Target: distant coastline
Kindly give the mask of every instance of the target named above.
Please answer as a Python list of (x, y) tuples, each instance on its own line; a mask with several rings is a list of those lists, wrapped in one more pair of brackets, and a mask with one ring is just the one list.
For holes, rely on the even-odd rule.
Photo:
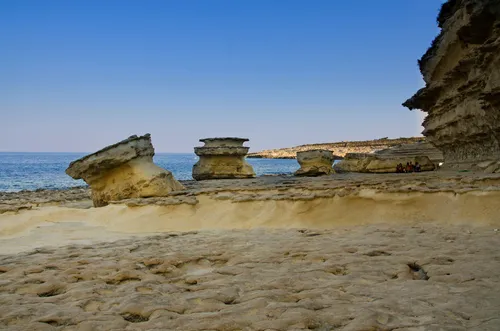
[(425, 137), (402, 137), (393, 139), (385, 138), (361, 141), (345, 141), (328, 143), (310, 144), (301, 145), (293, 147), (277, 149), (265, 150), (258, 152), (249, 153), (246, 158), (258, 158), (281, 159), (296, 159), (296, 152), (318, 149), (324, 149), (332, 151), (336, 156), (343, 157), (348, 153), (371, 153), (375, 151), (405, 144), (417, 143), (426, 141)]

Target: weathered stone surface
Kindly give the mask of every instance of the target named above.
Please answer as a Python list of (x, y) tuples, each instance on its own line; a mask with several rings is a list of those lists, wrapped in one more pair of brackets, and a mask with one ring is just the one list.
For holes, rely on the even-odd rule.
[(112, 242), (41, 248), (20, 254), (0, 256), (0, 329), (14, 331), (37, 330), (85, 331), (130, 330), (218, 330), (313, 330), (366, 331), (371, 330), (438, 331), (498, 331), (500, 326), (500, 254), (498, 250), (499, 233), (491, 227), (482, 227), (436, 224), (422, 222), (410, 225), (378, 224), (322, 229), (259, 229), (163, 233), (152, 237), (128, 239)]
[(132, 136), (127, 139), (107, 147), (99, 151), (72, 162), (65, 172), (74, 179), (82, 179), (92, 188), (92, 199), (95, 207), (107, 205), (111, 201), (120, 200), (129, 198), (166, 196), (172, 191), (184, 189), (183, 185), (178, 182), (169, 171), (157, 166), (153, 163), (154, 149), (152, 145), (150, 134), (142, 136)]
[(242, 146), (244, 142), (249, 140), (245, 138), (227, 137), (223, 138), (210, 138), (200, 139), (200, 142), (205, 142), (204, 146), (194, 148), (195, 154), (199, 156), (199, 161), (193, 167), (193, 171), (192, 175), (195, 180), (222, 179), (253, 178), (256, 174), (250, 164), (245, 161), (245, 157), (248, 152), (249, 148)]
[(403, 104), (410, 109), (420, 109), (428, 113), (423, 124), (425, 128), (423, 133), (429, 141), (444, 153), (444, 166), (461, 169), (470, 168), (475, 164), (485, 161), (500, 159), (500, 2), (496, 0), (448, 0), (442, 7), (438, 17), (438, 23), (441, 31), (428, 50), (419, 61), (420, 69), (427, 85)]
[(343, 160), (336, 164), (335, 163), (334, 169), (339, 172), (350, 172), (373, 173), (395, 173), (397, 165), (400, 163), (405, 166), (407, 162), (411, 162), (414, 164), (418, 162), (421, 167), (421, 171), (430, 171), (435, 170), (436, 167), (432, 161), (426, 156), (404, 157), (396, 157), (373, 154), (354, 153), (350, 153), (345, 156)]
[(475, 165), (474, 168), (476, 170), (481, 170), (485, 172), (486, 173), (500, 173), (500, 161), (484, 161)]
[(301, 167), (295, 173), (296, 176), (311, 176), (311, 177), (324, 175), (328, 175), (334, 173), (332, 166), (334, 160), (334, 156), (332, 152), (328, 150), (311, 150), (309, 151), (297, 152), (296, 158)]
[(418, 156), (426, 156), (436, 165), (444, 161), (443, 155), (441, 151), (428, 142), (417, 142), (419, 143), (404, 144), (381, 150), (374, 152), (377, 156), (397, 158), (406, 159), (412, 159)]

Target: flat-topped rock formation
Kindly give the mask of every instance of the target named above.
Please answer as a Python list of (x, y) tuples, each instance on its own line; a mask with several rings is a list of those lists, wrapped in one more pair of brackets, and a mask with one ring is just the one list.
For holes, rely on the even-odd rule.
[(370, 154), (356, 153), (350, 153), (345, 156), (343, 160), (336, 164), (335, 163), (334, 169), (339, 172), (349, 172), (372, 173), (395, 173), (398, 164), (406, 165), (407, 162), (411, 162), (414, 164), (418, 163), (421, 167), (421, 171), (430, 171), (435, 170), (436, 166), (427, 156), (417, 156), (413, 157)]
[(292, 159), (296, 158), (296, 154), (299, 152), (320, 149), (333, 151), (332, 152), (336, 158), (345, 156), (348, 153), (369, 153), (399, 145), (425, 141), (425, 137), (414, 137), (410, 138), (405, 138), (391, 139), (385, 138), (373, 140), (361, 141), (346, 141), (329, 143), (311, 144), (302, 145), (294, 147), (260, 151), (260, 152), (249, 153), (247, 157), (251, 158)]
[(419, 143), (405, 144), (395, 146), (390, 148), (377, 151), (374, 154), (381, 157), (396, 158), (403, 159), (412, 160), (418, 156), (426, 156), (436, 165), (444, 161), (443, 155), (441, 151), (428, 142), (417, 142)]
[(249, 147), (243, 146), (243, 143), (250, 140), (245, 138), (227, 137), (222, 138), (212, 138), (200, 139), (205, 145), (201, 147), (194, 147), (195, 154), (199, 156), (199, 160), (193, 167), (193, 171), (192, 175), (195, 180), (220, 179), (252, 178), (256, 176), (252, 166), (245, 161), (245, 157), (248, 153)]
[(476, 164), (486, 161), (500, 159), (500, 2), (496, 0), (450, 0), (443, 4), (437, 19), (441, 32), (433, 41), (431, 46), (419, 61), (420, 70), (427, 85), (403, 104), (410, 109), (420, 109), (428, 113), (423, 123), (425, 129), (423, 133), (429, 141), (444, 153), (444, 166), (462, 169), (471, 168)]
[(173, 191), (184, 190), (183, 185), (178, 182), (169, 171), (157, 166), (153, 163), (154, 149), (152, 145), (150, 134), (142, 136), (132, 136), (115, 144), (106, 147), (94, 153), (72, 162), (66, 170), (67, 174), (75, 179), (82, 179), (91, 187), (94, 206), (104, 206), (113, 201), (136, 197), (152, 197), (165, 196)]
[(308, 151), (297, 152), (296, 158), (301, 167), (293, 174), (296, 176), (307, 176), (311, 177), (324, 175), (328, 175), (334, 173), (332, 166), (335, 158), (332, 152), (328, 150), (312, 150)]

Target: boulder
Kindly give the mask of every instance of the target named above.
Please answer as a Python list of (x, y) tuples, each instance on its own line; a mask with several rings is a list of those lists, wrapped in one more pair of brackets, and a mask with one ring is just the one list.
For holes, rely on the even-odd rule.
[(153, 164), (154, 149), (152, 145), (150, 134), (139, 137), (135, 135), (117, 143), (106, 147), (94, 153), (72, 162), (66, 170), (67, 174), (75, 179), (82, 179), (90, 186), (92, 193), (92, 199), (95, 207), (106, 206), (109, 202), (131, 198), (167, 196), (172, 191), (184, 190), (184, 186), (175, 179), (171, 172)]
[(252, 166), (246, 162), (245, 157), (248, 153), (249, 147), (244, 147), (243, 143), (250, 140), (245, 138), (227, 137), (221, 138), (210, 138), (200, 139), (205, 145), (201, 147), (194, 147), (195, 154), (199, 156), (199, 160), (193, 167), (192, 175), (195, 180), (220, 179), (231, 179), (252, 178), (256, 176)]
[(297, 152), (296, 157), (297, 160), (300, 165), (300, 169), (297, 170), (294, 175), (297, 176), (315, 176), (328, 175), (334, 173), (332, 166), (334, 160), (334, 156), (332, 152), (328, 150), (310, 150), (308, 151)]
[(411, 162), (414, 164), (418, 162), (421, 167), (421, 171), (430, 171), (435, 170), (436, 167), (432, 161), (426, 156), (416, 156), (411, 158), (405, 157), (386, 157), (373, 154), (351, 153), (347, 153), (343, 160), (336, 164), (333, 168), (338, 172), (350, 172), (373, 173), (395, 173), (397, 165), (400, 163), (405, 166), (407, 162)]
[(441, 31), (418, 63), (426, 85), (403, 104), (410, 109), (420, 109), (428, 114), (423, 123), (424, 129), (423, 133), (427, 140), (443, 152), (444, 160), (444, 167), (458, 169), (473, 169), (475, 164), (500, 159), (500, 0), (449, 0), (442, 5), (437, 21)]

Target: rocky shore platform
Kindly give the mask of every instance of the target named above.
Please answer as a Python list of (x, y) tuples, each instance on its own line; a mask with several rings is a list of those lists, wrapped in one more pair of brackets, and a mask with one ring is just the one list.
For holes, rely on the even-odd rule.
[(182, 181), (185, 190), (172, 192), (168, 197), (136, 198), (113, 202), (104, 207), (94, 208), (88, 188), (53, 191), (0, 193), (0, 330), (338, 330), (347, 331), (388, 330), (409, 331), (438, 330), (498, 330), (500, 326), (500, 216), (498, 209), (500, 198), (500, 174), (434, 171), (426, 173), (400, 174), (340, 174), (311, 178), (272, 176), (238, 180)]

